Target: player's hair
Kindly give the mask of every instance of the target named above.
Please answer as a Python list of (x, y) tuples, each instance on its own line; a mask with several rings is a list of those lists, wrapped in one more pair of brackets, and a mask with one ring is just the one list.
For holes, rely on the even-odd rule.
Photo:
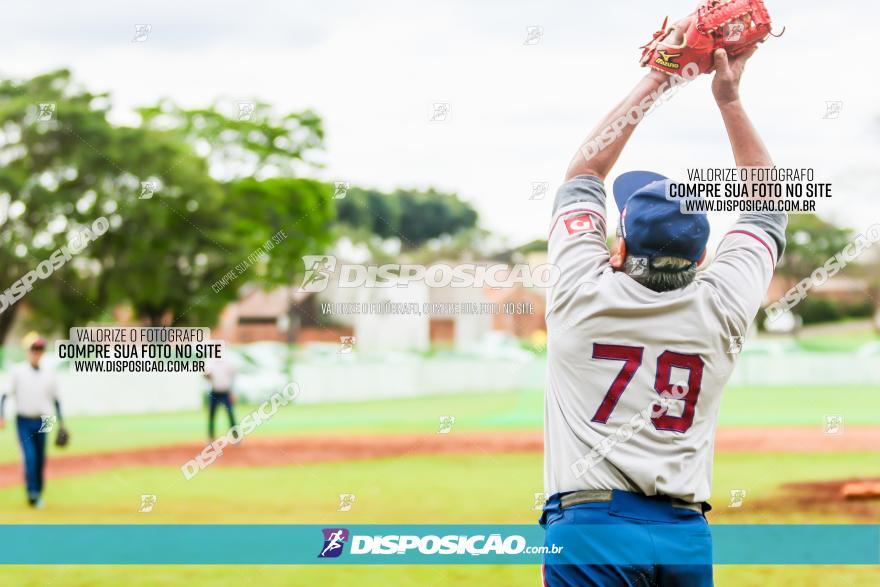
[(625, 272), (642, 285), (656, 292), (663, 292), (683, 288), (690, 284), (696, 276), (697, 264), (687, 259), (669, 256), (651, 258), (646, 269), (641, 267), (639, 271), (633, 271), (633, 266), (629, 263), (625, 263)]

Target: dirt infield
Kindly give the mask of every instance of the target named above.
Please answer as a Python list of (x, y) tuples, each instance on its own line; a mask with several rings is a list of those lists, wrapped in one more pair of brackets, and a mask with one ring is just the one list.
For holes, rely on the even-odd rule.
[[(540, 452), (544, 446), (541, 433), (526, 432), (522, 433), (478, 433), (369, 435), (345, 437), (333, 436), (309, 436), (266, 438), (249, 438), (237, 445), (229, 445), (211, 466), (278, 466), (325, 462), (436, 454), (475, 454), (530, 453)], [(179, 468), (202, 451), (206, 446), (197, 442), (167, 446), (83, 455), (53, 456), (48, 460), (47, 475), (49, 479), (90, 473), (131, 466), (170, 466)], [(0, 488), (21, 483), (22, 473), (20, 464), (0, 464)]]
[(779, 452), (812, 453), (874, 451), (880, 446), (880, 427), (874, 426), (848, 427), (835, 434), (825, 433), (821, 426), (813, 427), (734, 428), (730, 429), (719, 429), (716, 437), (715, 450), (721, 452)]
[[(535, 453), (543, 450), (542, 432), (537, 431), (505, 431), (478, 433), (366, 435), (346, 437), (332, 436), (310, 436), (263, 438), (249, 438), (240, 444), (227, 447), (212, 466), (276, 466), (421, 455)], [(823, 433), (822, 428), (775, 428), (723, 429), (718, 431), (715, 449), (720, 452), (823, 452), (874, 451), (880, 444), (880, 427), (852, 427), (837, 435)], [(180, 467), (204, 449), (204, 444), (190, 443), (84, 455), (51, 456), (46, 473), (50, 479), (133, 466), (165, 466)], [(0, 464), (0, 488), (21, 483), (21, 464)]]
[(848, 521), (875, 522), (880, 514), (880, 500), (876, 495), (848, 496), (848, 488), (858, 487), (880, 483), (880, 479), (853, 478), (832, 480), (793, 482), (781, 485), (781, 492), (768, 498), (748, 501), (748, 507), (741, 510), (726, 510), (725, 514), (736, 514), (741, 513), (775, 515), (781, 512), (809, 512), (811, 516), (838, 516)]

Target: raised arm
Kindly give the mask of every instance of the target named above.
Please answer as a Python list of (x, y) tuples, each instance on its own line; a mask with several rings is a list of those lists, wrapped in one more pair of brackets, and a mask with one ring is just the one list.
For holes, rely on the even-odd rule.
[[(669, 77), (666, 73), (651, 70), (620, 103), (615, 106), (611, 111), (587, 137), (570, 163), (566, 175), (566, 181), (581, 175), (593, 175), (604, 181), (642, 117), (659, 96), (670, 88)], [(637, 108), (641, 115), (629, 114)]]
[(758, 47), (752, 49), (731, 60), (724, 49), (715, 50), (715, 61), (716, 73), (712, 82), (712, 91), (722, 116), (733, 152), (736, 165), (742, 167), (772, 167), (773, 163), (770, 155), (743, 107), (739, 95), (739, 85), (746, 62)]
[[(716, 73), (712, 82), (712, 91), (724, 122), (736, 163), (740, 167), (773, 167), (772, 159), (757, 131), (745, 111), (740, 100), (739, 87), (745, 64), (758, 47), (752, 49), (734, 58), (730, 58), (724, 50), (716, 50), (714, 57)], [(740, 216), (737, 224), (747, 224), (761, 228), (775, 242), (776, 250), (772, 260), (774, 266), (784, 251), (786, 242), (787, 213), (744, 212)], [(758, 288), (763, 293), (767, 288)]]

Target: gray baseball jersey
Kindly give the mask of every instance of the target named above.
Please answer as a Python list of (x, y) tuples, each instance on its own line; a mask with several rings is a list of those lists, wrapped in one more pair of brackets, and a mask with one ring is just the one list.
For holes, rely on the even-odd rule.
[(611, 269), (606, 241), (605, 194), (602, 182), (597, 177), (580, 176), (562, 185), (557, 195), (548, 246), (549, 260), (560, 269), (561, 279), (547, 292), (548, 362), (545, 404), (545, 491), (547, 495), (584, 489), (620, 489), (650, 495), (662, 494), (692, 502), (706, 501), (710, 494), (714, 439), (722, 389), (731, 375), (744, 334), (760, 308), (779, 256), (783, 252), (786, 215), (744, 214), (724, 237), (712, 262), (685, 288), (661, 293), (648, 289), (624, 273)]

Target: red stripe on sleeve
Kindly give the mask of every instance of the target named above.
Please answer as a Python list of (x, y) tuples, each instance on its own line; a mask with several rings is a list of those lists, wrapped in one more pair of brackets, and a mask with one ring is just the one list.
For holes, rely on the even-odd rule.
[(775, 268), (776, 262), (773, 252), (768, 243), (754, 233), (741, 229), (737, 229), (729, 232), (725, 235), (725, 237), (732, 234), (741, 234), (749, 236), (753, 238), (762, 244), (767, 251), (770, 256), (772, 264)]

